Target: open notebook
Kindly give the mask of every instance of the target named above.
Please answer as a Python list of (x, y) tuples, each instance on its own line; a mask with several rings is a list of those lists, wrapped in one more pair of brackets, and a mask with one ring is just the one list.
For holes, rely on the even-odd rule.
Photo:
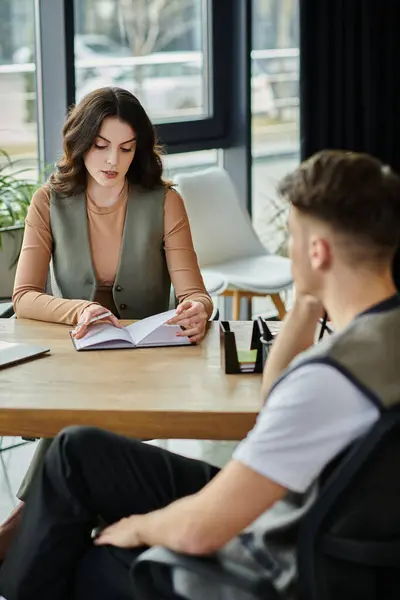
[(78, 340), (71, 336), (73, 343), (77, 351), (88, 350), (97, 350), (152, 347), (164, 346), (191, 345), (188, 336), (177, 337), (175, 333), (183, 331), (179, 325), (166, 325), (165, 323), (176, 314), (175, 310), (171, 310), (163, 313), (158, 314), (136, 322), (121, 329), (109, 324), (92, 324), (84, 337)]

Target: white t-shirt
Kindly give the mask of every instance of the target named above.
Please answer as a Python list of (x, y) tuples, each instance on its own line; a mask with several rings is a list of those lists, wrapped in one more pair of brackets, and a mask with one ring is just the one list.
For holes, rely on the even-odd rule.
[[(299, 367), (279, 383), (271, 393), (266, 404), (261, 411), (253, 429), (235, 450), (233, 458), (245, 464), (252, 469), (294, 492), (308, 492), (305, 498), (306, 503), (289, 513), (292, 508), (283, 501), (277, 503), (246, 529), (246, 534), (250, 534), (253, 545), (267, 562), (272, 558), (279, 567), (276, 571), (269, 574), (274, 584), (284, 597), (291, 597), (291, 584), (296, 578), (296, 563), (293, 550), (285, 545), (279, 549), (276, 543), (269, 549), (263, 534), (283, 524), (297, 521), (310, 503), (315, 500), (317, 488), (312, 485), (328, 463), (342, 450), (358, 437), (365, 433), (379, 417), (379, 411), (352, 382), (331, 366), (313, 363)], [(254, 597), (247, 592), (221, 584), (179, 568), (174, 573), (173, 580), (176, 591), (195, 600), (250, 600)], [(238, 536), (219, 551), (220, 555), (257, 572), (266, 571), (258, 563), (259, 555), (254, 560), (253, 551), (242, 543), (242, 536)]]
[(254, 428), (235, 450), (233, 458), (259, 473), (295, 492), (305, 492), (326, 466), (337, 454), (354, 440), (366, 432), (379, 417), (379, 411), (352, 382), (330, 365), (313, 363), (299, 367), (291, 373), (273, 390), (258, 417)]
[[(331, 366), (313, 363), (299, 367), (282, 380), (271, 393), (266, 404), (261, 411), (253, 429), (235, 450), (233, 458), (245, 464), (252, 469), (294, 492), (309, 492), (308, 505), (315, 500), (316, 487), (312, 485), (328, 463), (342, 450), (358, 437), (365, 433), (379, 417), (379, 411), (352, 382)], [(284, 500), (277, 503), (246, 529), (259, 553), (270, 561), (272, 556), (279, 567), (276, 573), (270, 573), (271, 579), (284, 598), (291, 596), (291, 583), (296, 577), (296, 563), (293, 549), (282, 547), (279, 552), (275, 538), (275, 547), (269, 549), (265, 542), (264, 533), (281, 524), (298, 520), (307, 507), (302, 505), (293, 513), (289, 513)], [(253, 600), (251, 594), (182, 569), (177, 569), (173, 575), (175, 590), (183, 596), (198, 600)], [(220, 555), (257, 572), (263, 570), (238, 535), (221, 550)]]

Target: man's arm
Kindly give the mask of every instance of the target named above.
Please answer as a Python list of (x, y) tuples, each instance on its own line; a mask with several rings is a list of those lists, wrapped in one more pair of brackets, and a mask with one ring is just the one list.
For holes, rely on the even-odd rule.
[(280, 332), (276, 340), (273, 345), (264, 370), (261, 393), (263, 403), (273, 384), (296, 356), (310, 347), (314, 342), (317, 324), (323, 313), (323, 308), (319, 301), (311, 296), (301, 296), (296, 299), (292, 309), (285, 318)]
[[(96, 540), (97, 545), (108, 544), (127, 547), (162, 545), (174, 550), (192, 554), (209, 554), (219, 549), (284, 496), (286, 488), (238, 461), (232, 460), (208, 485), (195, 495), (178, 500), (165, 508), (145, 515), (133, 515), (105, 529)], [(263, 398), (268, 393), (273, 383), (296, 355), (312, 345), (322, 308), (318, 301), (309, 296), (303, 296), (297, 299), (293, 308), (286, 319), (278, 338), (267, 361), (263, 382)]]
[(209, 554), (218, 550), (250, 524), (277, 501), (286, 494), (285, 488), (237, 461), (232, 460), (214, 479), (197, 494), (183, 498), (162, 509), (143, 515), (133, 515), (105, 529), (94, 542), (99, 545), (108, 544), (123, 547), (129, 547), (161, 545), (176, 551), (197, 555)]
[(134, 515), (104, 530), (96, 543), (130, 547), (145, 545), (162, 545), (177, 551), (193, 554), (209, 554), (219, 549), (283, 497), (287, 489), (303, 494), (315, 480), (329, 461), (369, 428), (379, 416), (379, 410), (368, 400), (363, 398), (356, 386), (332, 366), (324, 364), (309, 364), (294, 370), (274, 388), (253, 429), (235, 451), (234, 458), (209, 484), (196, 494), (182, 499), (161, 510), (144, 515)]

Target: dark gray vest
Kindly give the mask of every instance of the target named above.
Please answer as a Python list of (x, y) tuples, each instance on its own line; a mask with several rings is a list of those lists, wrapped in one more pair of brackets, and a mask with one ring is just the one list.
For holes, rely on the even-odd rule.
[[(400, 295), (386, 301), (354, 319), (345, 330), (325, 339), (297, 357), (272, 388), (295, 369), (314, 362), (329, 364), (341, 372), (359, 388), (381, 411), (400, 403), (400, 375), (398, 365), (400, 354)], [(318, 496), (318, 481), (304, 494), (288, 493), (284, 499), (276, 504), (239, 536), (219, 552), (229, 558), (269, 577), (286, 600), (296, 598), (296, 548), (298, 529), (301, 521)], [(198, 576), (179, 571), (174, 576), (175, 589), (183, 595), (189, 592), (189, 597), (195, 600), (240, 600), (252, 600), (253, 596), (239, 590), (217, 585)]]
[(283, 377), (290, 371), (297, 368), (305, 363), (316, 362), (322, 362), (330, 365), (342, 372), (347, 378), (354, 382), (369, 399), (380, 408), (389, 408), (395, 404), (400, 403), (400, 377), (398, 365), (398, 359), (400, 355), (400, 296), (388, 300), (376, 308), (357, 317), (349, 324), (347, 328), (338, 334), (324, 338), (321, 342), (300, 355), (291, 363), (290, 367)]
[[(163, 247), (165, 187), (154, 190), (145, 190), (135, 185), (130, 185), (118, 268), (112, 291), (115, 304), (122, 319), (140, 319), (169, 309), (171, 284)], [(52, 293), (63, 298), (94, 300), (97, 289), (97, 283), (92, 262), (89, 239), (86, 200), (84, 193), (64, 198), (51, 191), (50, 204), (50, 222), (53, 239), (53, 248), (51, 270), (51, 281)]]

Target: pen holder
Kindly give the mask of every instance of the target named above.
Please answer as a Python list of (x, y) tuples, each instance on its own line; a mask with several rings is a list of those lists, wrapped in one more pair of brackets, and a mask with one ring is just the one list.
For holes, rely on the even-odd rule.
[(230, 325), (228, 321), (220, 321), (220, 344), (221, 366), (224, 370), (226, 374), (237, 374), (262, 373), (264, 365), (273, 341), (268, 341), (264, 339), (263, 333), (260, 329), (259, 321), (254, 321), (253, 325), (250, 350), (255, 351), (254, 361), (246, 363), (240, 362), (236, 342), (235, 333), (230, 329)]

